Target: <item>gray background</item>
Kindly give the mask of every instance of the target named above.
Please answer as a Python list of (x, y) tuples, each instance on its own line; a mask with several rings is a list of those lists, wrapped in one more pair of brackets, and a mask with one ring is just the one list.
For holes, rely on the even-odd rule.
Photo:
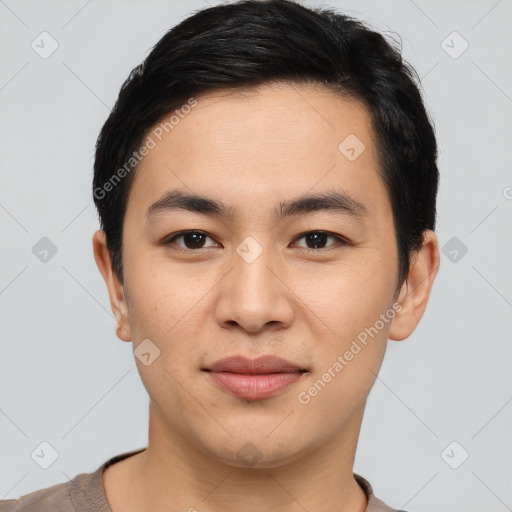
[[(167, 30), (195, 10), (215, 1), (69, 1), (65, 2), (0, 0), (1, 64), (0, 68), (1, 146), (0, 229), (2, 244), (0, 270), (1, 357), (0, 362), (0, 497), (11, 498), (73, 478), (77, 473), (90, 472), (111, 456), (147, 445), (148, 398), (136, 370), (131, 345), (116, 339), (106, 288), (93, 260), (91, 238), (98, 225), (91, 194), (94, 142), (125, 78)], [(427, 312), (416, 332), (405, 342), (391, 342), (379, 377), (370, 395), (354, 469), (371, 481), (377, 496), (395, 507), (415, 511), (512, 511), (512, 370), (512, 266), (512, 151), (512, 59), (512, 1), (337, 1), (321, 2), (371, 22), (378, 29), (401, 36), (405, 58), (417, 68), (439, 140), (441, 181), (438, 234), (445, 253)], [(60, 47), (44, 60), (30, 46), (43, 30), (49, 32)], [(44, 263), (31, 250), (45, 236), (58, 248)], [(60, 455), (47, 470), (32, 452), (52, 454), (41, 442), (49, 442)], [(470, 47), (460, 55), (466, 40)]]

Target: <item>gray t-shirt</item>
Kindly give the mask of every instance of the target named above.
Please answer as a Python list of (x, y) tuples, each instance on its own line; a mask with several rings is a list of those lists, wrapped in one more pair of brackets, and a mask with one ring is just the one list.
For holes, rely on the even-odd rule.
[[(92, 473), (81, 473), (68, 482), (62, 483), (43, 489), (37, 490), (23, 496), (16, 500), (0, 500), (0, 512), (112, 512), (106, 498), (102, 477), (103, 471), (111, 465), (144, 450), (144, 448), (114, 456)], [(407, 512), (399, 511), (388, 506), (375, 496), (369, 482), (359, 475), (354, 474), (355, 479), (364, 491), (368, 500), (368, 505), (365, 512)]]

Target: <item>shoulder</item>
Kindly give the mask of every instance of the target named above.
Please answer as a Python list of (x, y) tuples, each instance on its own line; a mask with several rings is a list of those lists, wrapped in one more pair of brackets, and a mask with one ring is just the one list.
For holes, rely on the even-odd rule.
[(44, 489), (37, 490), (23, 496), (18, 499), (6, 500), (0, 500), (0, 512), (17, 512), (27, 511), (47, 512), (45, 511), (62, 512), (75, 511), (71, 498), (70, 493), (72, 482), (58, 484)]
[(102, 466), (92, 473), (81, 473), (68, 482), (58, 484), (26, 494), (17, 499), (7, 500), (0, 500), (0, 512), (111, 512), (105, 497), (101, 479)]
[(104, 471), (107, 467), (146, 449), (142, 448), (112, 457), (91, 473), (81, 473), (68, 482), (61, 483), (42, 489), (37, 490), (22, 496), (18, 499), (0, 500), (0, 512), (111, 512), (105, 494), (102, 477)]

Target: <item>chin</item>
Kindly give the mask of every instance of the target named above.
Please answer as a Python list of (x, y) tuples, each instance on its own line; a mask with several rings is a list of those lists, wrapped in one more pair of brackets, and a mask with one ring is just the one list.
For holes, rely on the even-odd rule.
[[(271, 440), (266, 438), (267, 434), (249, 436), (245, 435), (234, 439), (230, 439), (226, 446), (205, 446), (204, 448), (210, 457), (220, 463), (233, 467), (249, 469), (268, 469), (280, 467), (294, 462), (300, 458), (308, 451), (307, 448), (298, 446), (294, 435), (287, 433), (287, 442), (282, 439), (277, 439)], [(293, 445), (291, 441), (293, 438)]]

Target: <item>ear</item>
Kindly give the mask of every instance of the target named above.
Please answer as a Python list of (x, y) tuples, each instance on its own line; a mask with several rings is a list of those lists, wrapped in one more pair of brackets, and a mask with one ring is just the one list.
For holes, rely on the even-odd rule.
[(116, 333), (119, 339), (126, 341), (131, 341), (131, 335), (126, 302), (123, 286), (112, 268), (112, 262), (110, 252), (107, 246), (106, 239), (106, 233), (102, 230), (97, 230), (93, 236), (93, 250), (96, 263), (106, 283), (110, 299), (111, 308), (116, 318)]
[(429, 298), (433, 283), (438, 271), (440, 262), (438, 239), (435, 233), (431, 229), (423, 232), (423, 243), (420, 249), (413, 254), (408, 275), (401, 288), (397, 302), (401, 305), (401, 309), (397, 312), (391, 323), (389, 334), (389, 338), (396, 341), (400, 341), (409, 337), (417, 326), (425, 310)]

